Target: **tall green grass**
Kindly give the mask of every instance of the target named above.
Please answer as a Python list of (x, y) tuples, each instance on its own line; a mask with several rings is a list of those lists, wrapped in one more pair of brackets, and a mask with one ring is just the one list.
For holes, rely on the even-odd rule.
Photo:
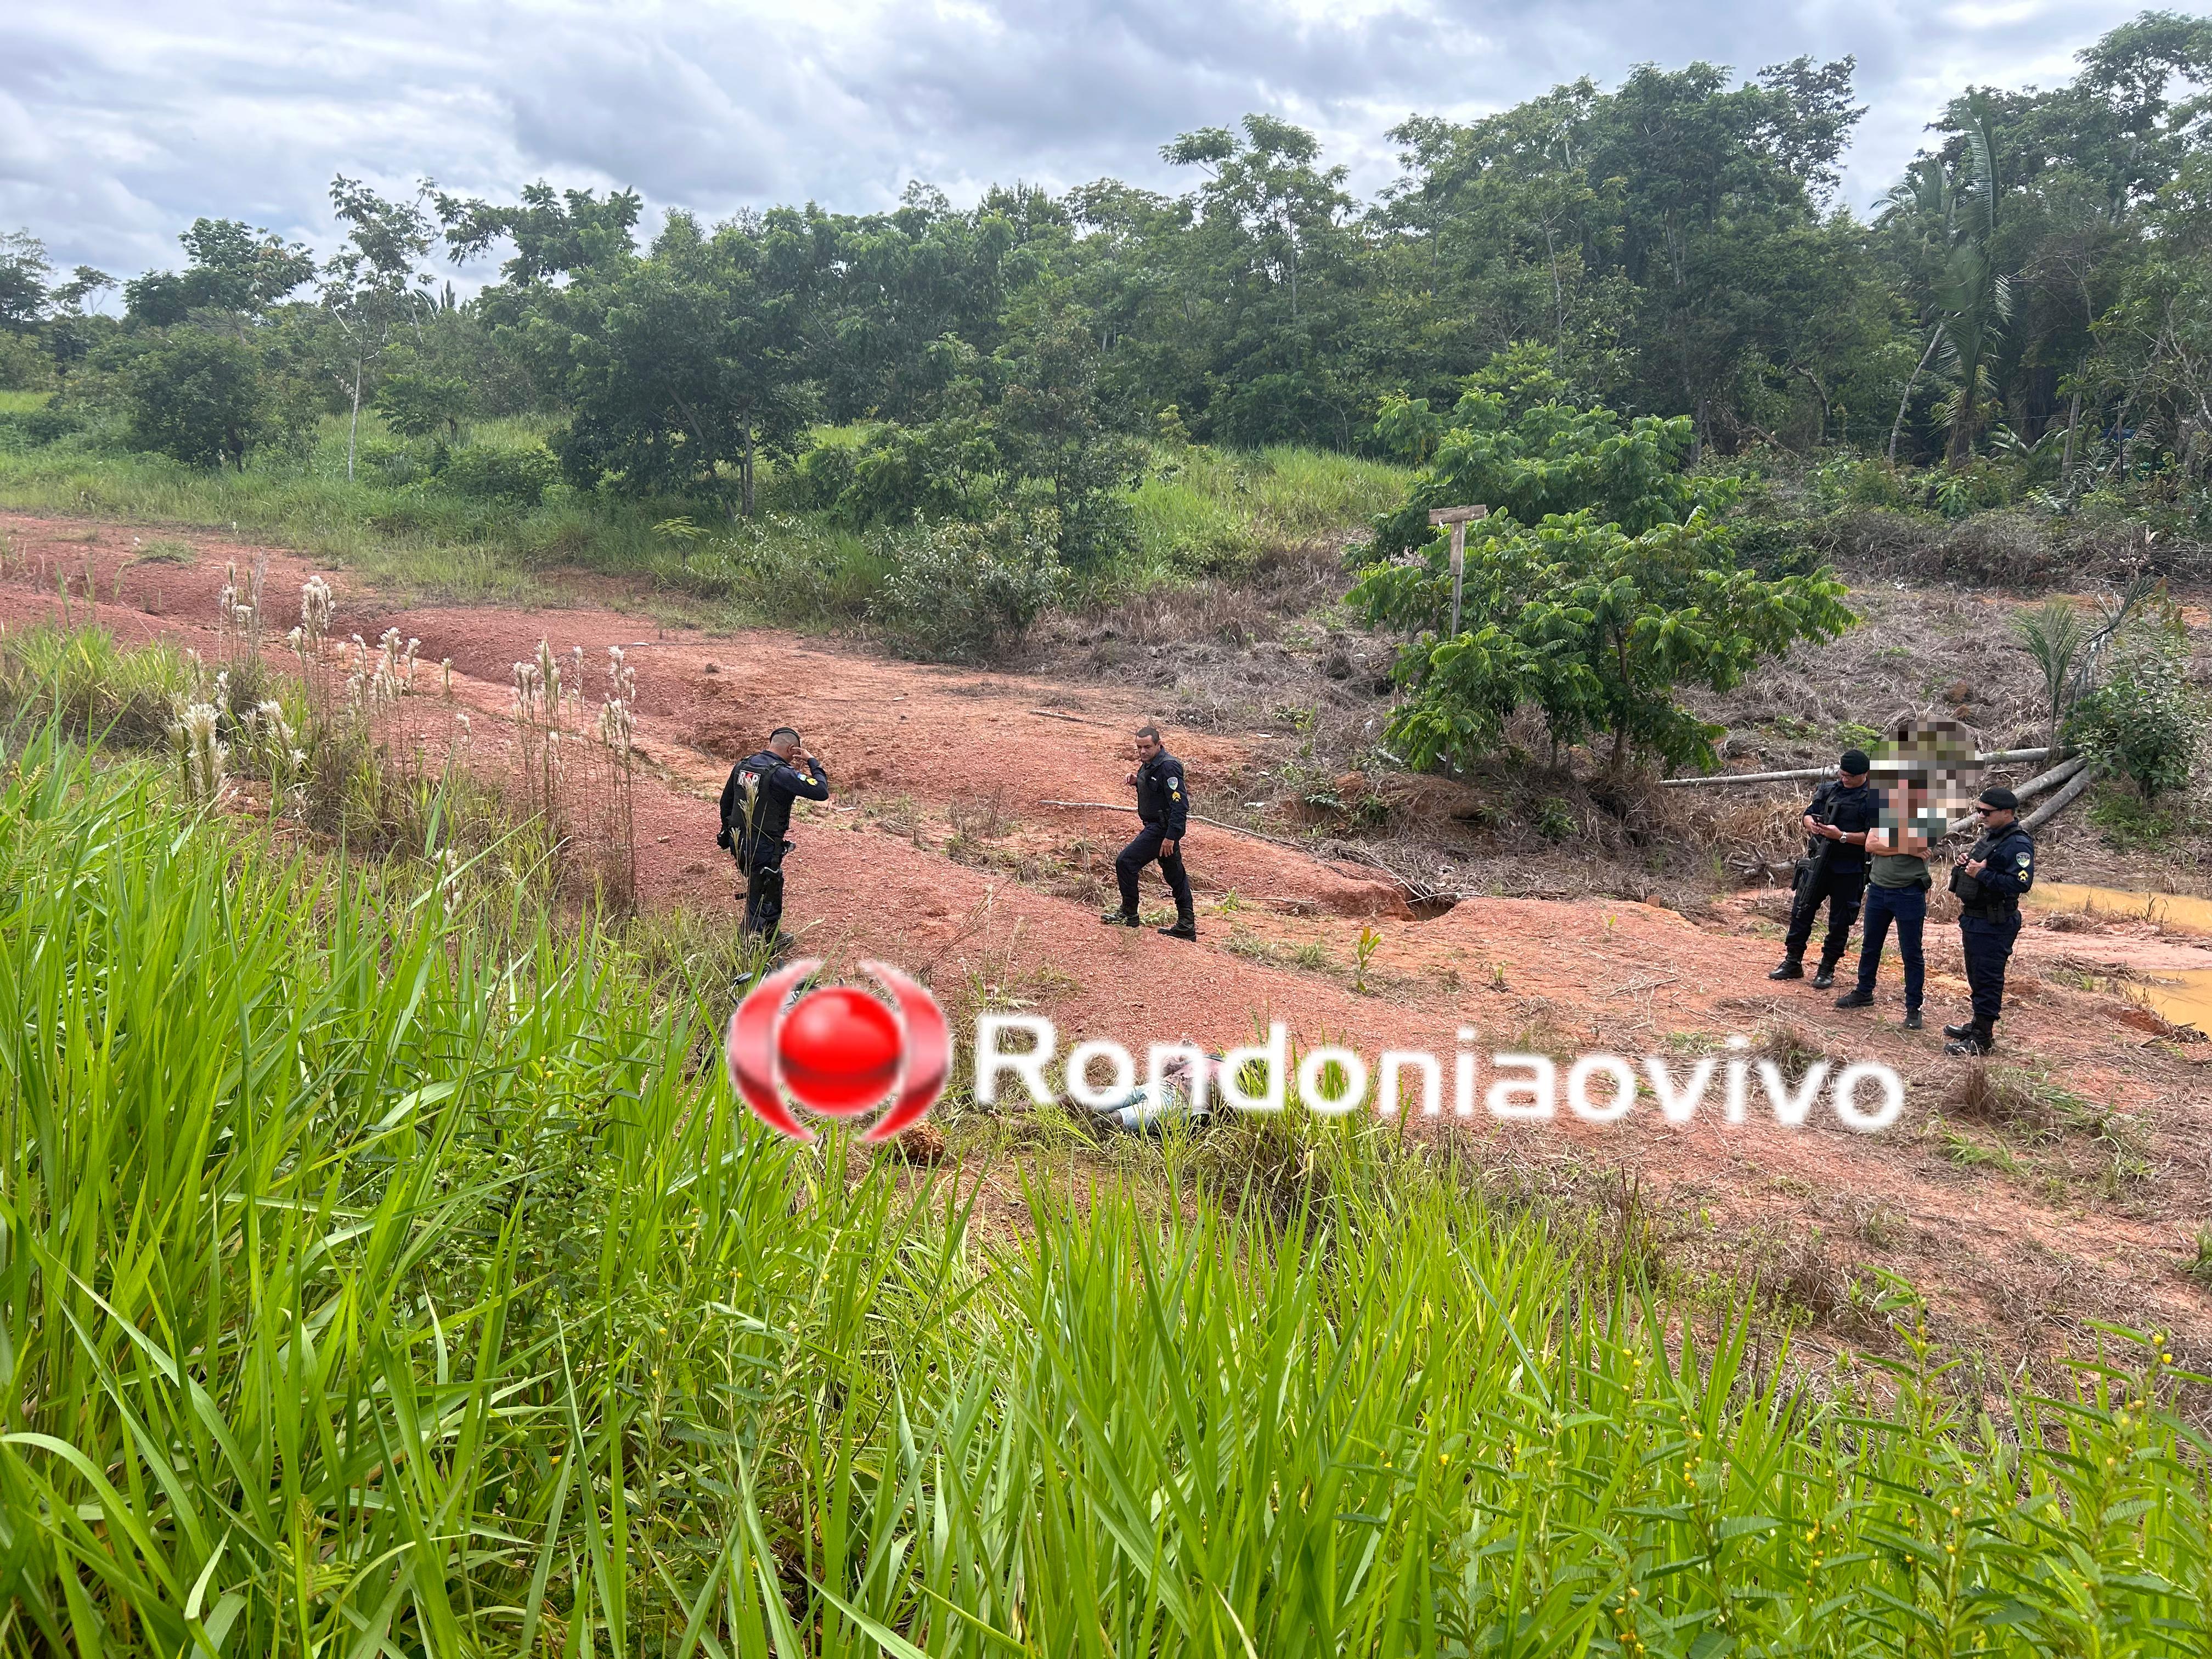
[(39, 624), (0, 633), (0, 720), (20, 714), (52, 719), (73, 738), (104, 738), (118, 744), (148, 745), (165, 742), (179, 700), (191, 685), (185, 663), (175, 647), (160, 644), (128, 650), (119, 647), (112, 633), (95, 627), (72, 629)]
[(342, 436), (333, 460), (327, 434), (309, 465), (258, 462), (241, 472), (193, 468), (158, 456), (110, 451), (70, 441), (0, 456), (0, 505), (155, 524), (194, 526), (278, 543), (347, 565), (372, 580), (457, 602), (518, 602), (544, 594), (547, 569), (556, 567), (615, 571), (649, 569), (661, 549), (651, 525), (681, 506), (601, 501), (561, 492), (538, 507), (467, 498), (416, 484), (394, 487), (363, 467), (350, 482), (344, 476)]
[[(242, 471), (203, 470), (119, 448), (98, 431), (39, 447), (0, 451), (0, 506), (229, 530), (345, 563), (369, 580), (454, 603), (527, 603), (553, 595), (566, 573), (580, 571), (649, 581), (676, 602), (719, 608), (738, 618), (837, 626), (860, 623), (898, 555), (898, 532), (858, 535), (814, 515), (784, 513), (773, 468), (763, 481), (763, 516), (749, 523), (725, 523), (696, 501), (609, 498), (556, 486), (539, 504), (468, 498), (420, 472), (374, 412), (364, 416), (355, 477), (347, 479), (345, 422), (326, 418), (304, 458), (260, 457)], [(1354, 458), (1285, 447), (1243, 453), (1163, 447), (1133, 499), (1137, 544), (1107, 568), (1085, 573), (1082, 592), (1097, 599), (1244, 571), (1269, 550), (1354, 530), (1403, 495), (1403, 470)], [(507, 449), (534, 447), (547, 436), (544, 421), (521, 417), (477, 423), (468, 441)], [(660, 535), (654, 526), (676, 517), (697, 519), (710, 538), (701, 544)]]
[(2173, 1409), (2179, 1382), (2162, 1344), (2113, 1332), (2061, 1398), (1957, 1403), (1903, 1298), (1895, 1358), (1818, 1386), (1738, 1316), (1705, 1333), (1529, 1220), (1490, 1214), (1449, 1172), (1346, 1125), (1277, 1125), (1307, 1150), (1241, 1195), (1179, 1142), (1137, 1184), (1070, 1192), (1042, 1169), (998, 1172), (1024, 1220), (980, 1230), (957, 1194), (838, 1140), (804, 1150), (759, 1132), (735, 1109), (714, 1060), (727, 993), (680, 947), (514, 907), (477, 911), (291, 851), (233, 822), (181, 815), (154, 773), (93, 763), (50, 728), (11, 733), (0, 807), (0, 1651), (18, 1655), (1684, 1654), (2202, 1653), (2208, 1641), (2205, 1442)]
[(1139, 542), (1125, 581), (1134, 587), (1168, 586), (1196, 574), (1236, 574), (1273, 548), (1361, 531), (1373, 516), (1402, 501), (1409, 473), (1390, 464), (1328, 452), (1277, 446), (1248, 453), (1197, 446), (1178, 448), (1161, 446), (1154, 449), (1155, 464), (1133, 497)]
[(0, 414), (28, 413), (45, 407), (55, 394), (49, 391), (0, 390)]

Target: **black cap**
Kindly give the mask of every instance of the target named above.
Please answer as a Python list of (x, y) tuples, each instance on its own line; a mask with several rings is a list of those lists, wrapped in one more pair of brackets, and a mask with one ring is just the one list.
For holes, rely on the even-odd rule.
[(1984, 791), (1979, 798), (1981, 804), (2002, 810), (2016, 810), (2019, 803), (2017, 796), (2011, 789), (2002, 787), (1992, 787)]
[(1866, 752), (1855, 749), (1844, 752), (1841, 757), (1838, 763), (1841, 773), (1854, 775), (1864, 774), (1870, 770), (1871, 763)]

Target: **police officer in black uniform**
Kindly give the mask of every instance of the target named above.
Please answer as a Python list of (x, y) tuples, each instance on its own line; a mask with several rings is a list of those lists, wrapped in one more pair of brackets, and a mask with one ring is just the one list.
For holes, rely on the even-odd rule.
[(1828, 903), (1829, 916), (1820, 962), (1812, 982), (1815, 989), (1829, 988), (1860, 909), (1867, 878), (1866, 834), (1880, 821), (1881, 796), (1869, 784), (1870, 759), (1864, 752), (1853, 749), (1839, 757), (1838, 778), (1820, 784), (1801, 821), (1809, 836), (1807, 855), (1797, 861), (1797, 877), (1783, 962), (1768, 975), (1771, 980), (1790, 980), (1804, 976), (1802, 959), (1822, 902)]
[[(721, 830), (717, 844), (731, 851), (746, 880), (744, 934), (775, 941), (783, 906), (783, 858), (796, 844), (786, 838), (793, 799), (826, 801), (830, 791), (819, 758), (803, 750), (798, 732), (783, 726), (772, 733), (766, 748), (734, 766), (720, 799)], [(793, 763), (802, 758), (805, 771)]]
[(2010, 789), (1996, 786), (1984, 791), (1976, 809), (1983, 831), (1964, 860), (1953, 866), (1949, 890), (1960, 899), (1960, 925), (1972, 1010), (1970, 1021), (1944, 1027), (1948, 1054), (1972, 1056), (1988, 1054), (1994, 1047), (1993, 1028), (2001, 1013), (2007, 965), (2021, 926), (2019, 900), (2033, 885), (2035, 851), (2033, 841), (2017, 820), (2017, 798)]
[(1174, 926), (1156, 930), (1167, 936), (1188, 940), (1197, 939), (1193, 895), (1179, 848), (1188, 820), (1188, 793), (1181, 762), (1164, 750), (1157, 728), (1147, 724), (1134, 734), (1139, 766), (1126, 780), (1136, 787), (1138, 811), (1142, 826), (1137, 836), (1116, 856), (1115, 871), (1121, 897), (1120, 908), (1103, 913), (1106, 924), (1133, 927), (1139, 926), (1139, 874), (1143, 866), (1157, 859), (1174, 895), (1178, 916)]

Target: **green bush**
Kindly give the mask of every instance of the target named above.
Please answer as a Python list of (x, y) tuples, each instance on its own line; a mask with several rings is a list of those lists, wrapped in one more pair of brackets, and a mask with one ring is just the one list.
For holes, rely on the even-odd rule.
[(1823, 563), (1814, 538), (1818, 527), (1807, 520), (1747, 518), (1731, 525), (1737, 565), (1766, 580), (1810, 574)]
[(1911, 494), (1909, 480), (1881, 458), (1839, 455), (1811, 469), (1807, 480), (1815, 497), (1828, 507), (1851, 507), (1896, 509), (1905, 506)]
[(2182, 645), (2162, 630), (2135, 639), (2104, 681), (2076, 702), (2068, 726), (2070, 739), (2108, 773), (2131, 781), (2147, 804), (2162, 793), (2187, 787), (2202, 738), (2203, 700), (2188, 684)]
[(395, 432), (420, 438), (441, 433), (449, 439), (459, 436), (461, 422), (473, 409), (471, 389), (465, 377), (403, 370), (388, 375), (378, 392), (375, 405)]
[[(1399, 509), (1376, 518), (1375, 554), (1346, 601), (1367, 623), (1419, 636), (1401, 653), (1395, 678), (1413, 694), (1393, 710), (1385, 737), (1413, 766), (1474, 760), (1502, 741), (1507, 720), (1523, 705), (1540, 710), (1553, 743), (1569, 746), (1609, 737), (1608, 769), (1622, 769), (1634, 747), (1671, 766), (1713, 763), (1713, 727), (1675, 700), (1683, 684), (1723, 691), (1799, 640), (1830, 640), (1857, 621), (1825, 566), (1768, 580), (1744, 568), (1734, 531), (1711, 517), (1739, 498), (1740, 482), (1688, 472), (1691, 422), (1547, 404), (1509, 421), (1503, 395), (1469, 391)], [(1492, 514), (1468, 536), (1463, 592), (1449, 573), (1445, 543), (1428, 520), (1431, 508), (1473, 501), (1492, 503)], [(1407, 416), (1412, 404), (1386, 409), (1386, 419)]]
[(429, 477), (432, 468), (424, 451), (410, 441), (365, 433), (359, 441), (355, 459), (357, 472), (362, 477), (393, 489), (402, 489)]
[(2145, 799), (2136, 789), (2124, 784), (2100, 786), (2087, 808), (2087, 817), (2107, 845), (2120, 852), (2159, 850), (2185, 829), (2182, 813)]
[(998, 442), (988, 422), (962, 414), (915, 425), (885, 422), (869, 428), (855, 441), (841, 433), (831, 432), (799, 455), (795, 465), (797, 497), (807, 509), (835, 513), (852, 526), (908, 523), (916, 517), (978, 519), (990, 515), (1006, 483)]
[(126, 403), (130, 441), (143, 450), (167, 455), (191, 465), (215, 468), (228, 465), (242, 471), (246, 455), (270, 434), (269, 400), (254, 351), (237, 340), (198, 329), (180, 329), (137, 357), (126, 379)]
[(660, 581), (699, 598), (732, 603), (762, 620), (788, 624), (853, 624), (864, 620), (881, 592), (890, 565), (883, 540), (840, 529), (822, 520), (772, 514), (734, 526), (727, 538), (699, 545), (683, 563), (658, 572)]
[(902, 551), (872, 611), (890, 644), (902, 654), (927, 660), (990, 661), (1022, 635), (1053, 595), (1060, 574), (1046, 515), (1026, 520), (1004, 514), (980, 525), (958, 522), (941, 526)]
[(52, 386), (54, 378), (53, 363), (50, 356), (35, 341), (27, 336), (0, 331), (0, 391), (41, 391)]
[(75, 411), (47, 406), (19, 411), (0, 411), (0, 450), (21, 453), (48, 445), (82, 429), (83, 421)]
[(544, 447), (510, 449), (474, 445), (450, 451), (436, 478), (441, 489), (467, 497), (534, 507), (543, 501), (547, 489), (560, 480), (559, 463), (551, 453)]
[(854, 483), (859, 447), (836, 435), (824, 436), (797, 457), (793, 467), (791, 504), (805, 511), (829, 511), (838, 505)]

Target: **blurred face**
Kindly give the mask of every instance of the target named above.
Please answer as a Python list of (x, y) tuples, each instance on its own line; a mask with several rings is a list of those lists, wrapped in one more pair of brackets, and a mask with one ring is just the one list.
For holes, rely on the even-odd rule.
[(1146, 763), (1161, 752), (1162, 746), (1158, 738), (1146, 735), (1139, 735), (1135, 739), (1135, 751), (1139, 763)]
[(1849, 787), (1856, 787), (1866, 784), (1870, 775), (1865, 772), (1855, 773), (1844, 772), (1839, 774), (1840, 781)]
[(1973, 809), (1981, 827), (1989, 830), (2000, 829), (2011, 823), (2017, 816), (2014, 809), (1996, 807), (1978, 803)]

